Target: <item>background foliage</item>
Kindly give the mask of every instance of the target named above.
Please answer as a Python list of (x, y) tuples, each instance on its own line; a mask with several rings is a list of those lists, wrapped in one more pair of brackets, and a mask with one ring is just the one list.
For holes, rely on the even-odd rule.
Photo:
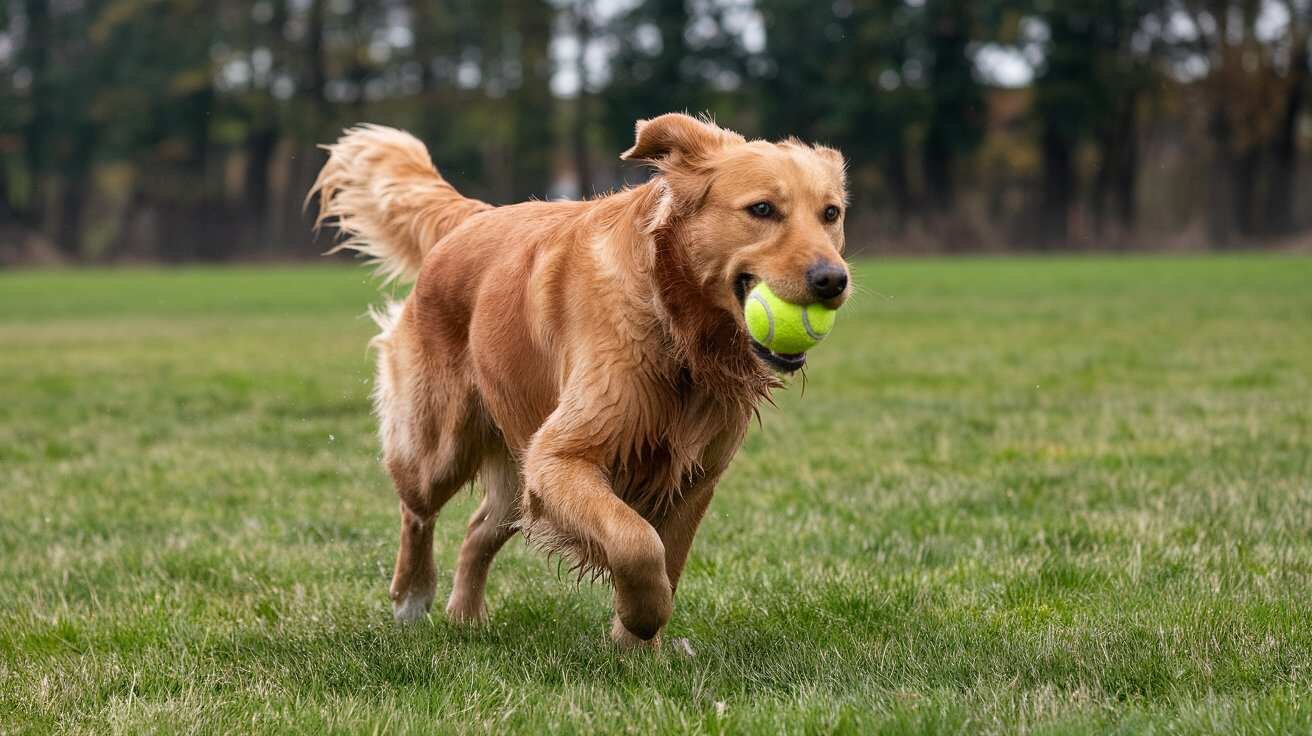
[(958, 251), (1018, 247), (1230, 247), (1296, 240), (1311, 224), (1305, 155), (1311, 133), (1307, 111), (1311, 0), (489, 0), (0, 0), (0, 261), (285, 258), (318, 253), (300, 204), (322, 156), (315, 148), (352, 123), (370, 120), (409, 128), (429, 143), (440, 167), (463, 191), (495, 201), (598, 194), (643, 174), (618, 167), (635, 119), (672, 110), (704, 111), (752, 136), (796, 135), (837, 145), (850, 156), (856, 196), (852, 242), (886, 250)]

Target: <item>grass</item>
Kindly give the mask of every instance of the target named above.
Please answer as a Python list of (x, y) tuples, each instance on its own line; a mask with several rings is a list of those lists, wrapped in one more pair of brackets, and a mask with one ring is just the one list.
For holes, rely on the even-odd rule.
[[(491, 625), (458, 631), (441, 620), (403, 630), (392, 625), (386, 591), (397, 531), (395, 500), (379, 464), (369, 409), (371, 325), (360, 315), (378, 293), (361, 270), (328, 267), (0, 274), (0, 732), (332, 732), (1207, 733), (1308, 733), (1312, 722), (1312, 259), (1278, 256), (862, 261), (856, 278), (866, 288), (842, 314), (833, 337), (814, 353), (804, 393), (796, 384), (764, 413), (722, 485), (694, 549), (669, 634), (690, 637), (698, 656), (619, 654), (606, 646), (607, 590), (574, 584), (517, 541), (499, 557), (490, 585)], [(439, 520), (437, 547), (443, 590), (473, 497), (462, 493)]]

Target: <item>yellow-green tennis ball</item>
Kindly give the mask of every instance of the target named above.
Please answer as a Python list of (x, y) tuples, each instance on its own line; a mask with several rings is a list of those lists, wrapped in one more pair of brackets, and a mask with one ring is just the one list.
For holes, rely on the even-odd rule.
[(803, 306), (785, 301), (775, 295), (766, 283), (762, 282), (751, 291), (746, 300), (745, 317), (749, 332), (754, 340), (774, 353), (787, 355), (803, 353), (817, 344), (831, 331), (837, 311), (818, 303)]

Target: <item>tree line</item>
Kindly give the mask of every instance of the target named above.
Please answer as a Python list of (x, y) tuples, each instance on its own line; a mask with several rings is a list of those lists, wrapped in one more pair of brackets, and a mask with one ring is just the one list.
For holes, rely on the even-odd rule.
[(123, 261), (301, 257), (323, 250), (307, 230), (302, 198), (324, 156), (316, 149), (346, 126), (367, 120), (404, 127), (425, 140), (442, 170), (462, 191), (495, 202), (594, 195), (639, 179), (642, 171), (620, 166), (616, 155), (630, 144), (634, 120), (673, 110), (706, 112), (747, 135), (814, 139), (841, 148), (849, 159), (854, 198), (849, 241), (872, 249), (950, 251), (1050, 248), (1237, 247), (1285, 241), (1312, 227), (1304, 152), (1312, 132), (1307, 109), (1312, 0), (254, 0), (0, 0), (0, 260)]

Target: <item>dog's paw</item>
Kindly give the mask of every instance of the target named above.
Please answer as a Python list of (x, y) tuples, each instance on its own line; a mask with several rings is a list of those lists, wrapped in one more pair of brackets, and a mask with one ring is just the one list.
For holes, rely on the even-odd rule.
[(395, 622), (402, 624), (412, 623), (426, 619), (434, 597), (432, 593), (424, 594), (412, 593), (394, 602), (393, 610)]
[(474, 626), (486, 623), (488, 616), (485, 604), (481, 599), (472, 602), (462, 597), (453, 594), (448, 601), (445, 609), (446, 615), (453, 624), (464, 626)]
[(661, 637), (659, 633), (649, 639), (644, 640), (630, 632), (623, 624), (617, 615), (613, 619), (609, 634), (612, 642), (620, 649), (625, 651), (640, 650), (658, 651), (661, 647)]

